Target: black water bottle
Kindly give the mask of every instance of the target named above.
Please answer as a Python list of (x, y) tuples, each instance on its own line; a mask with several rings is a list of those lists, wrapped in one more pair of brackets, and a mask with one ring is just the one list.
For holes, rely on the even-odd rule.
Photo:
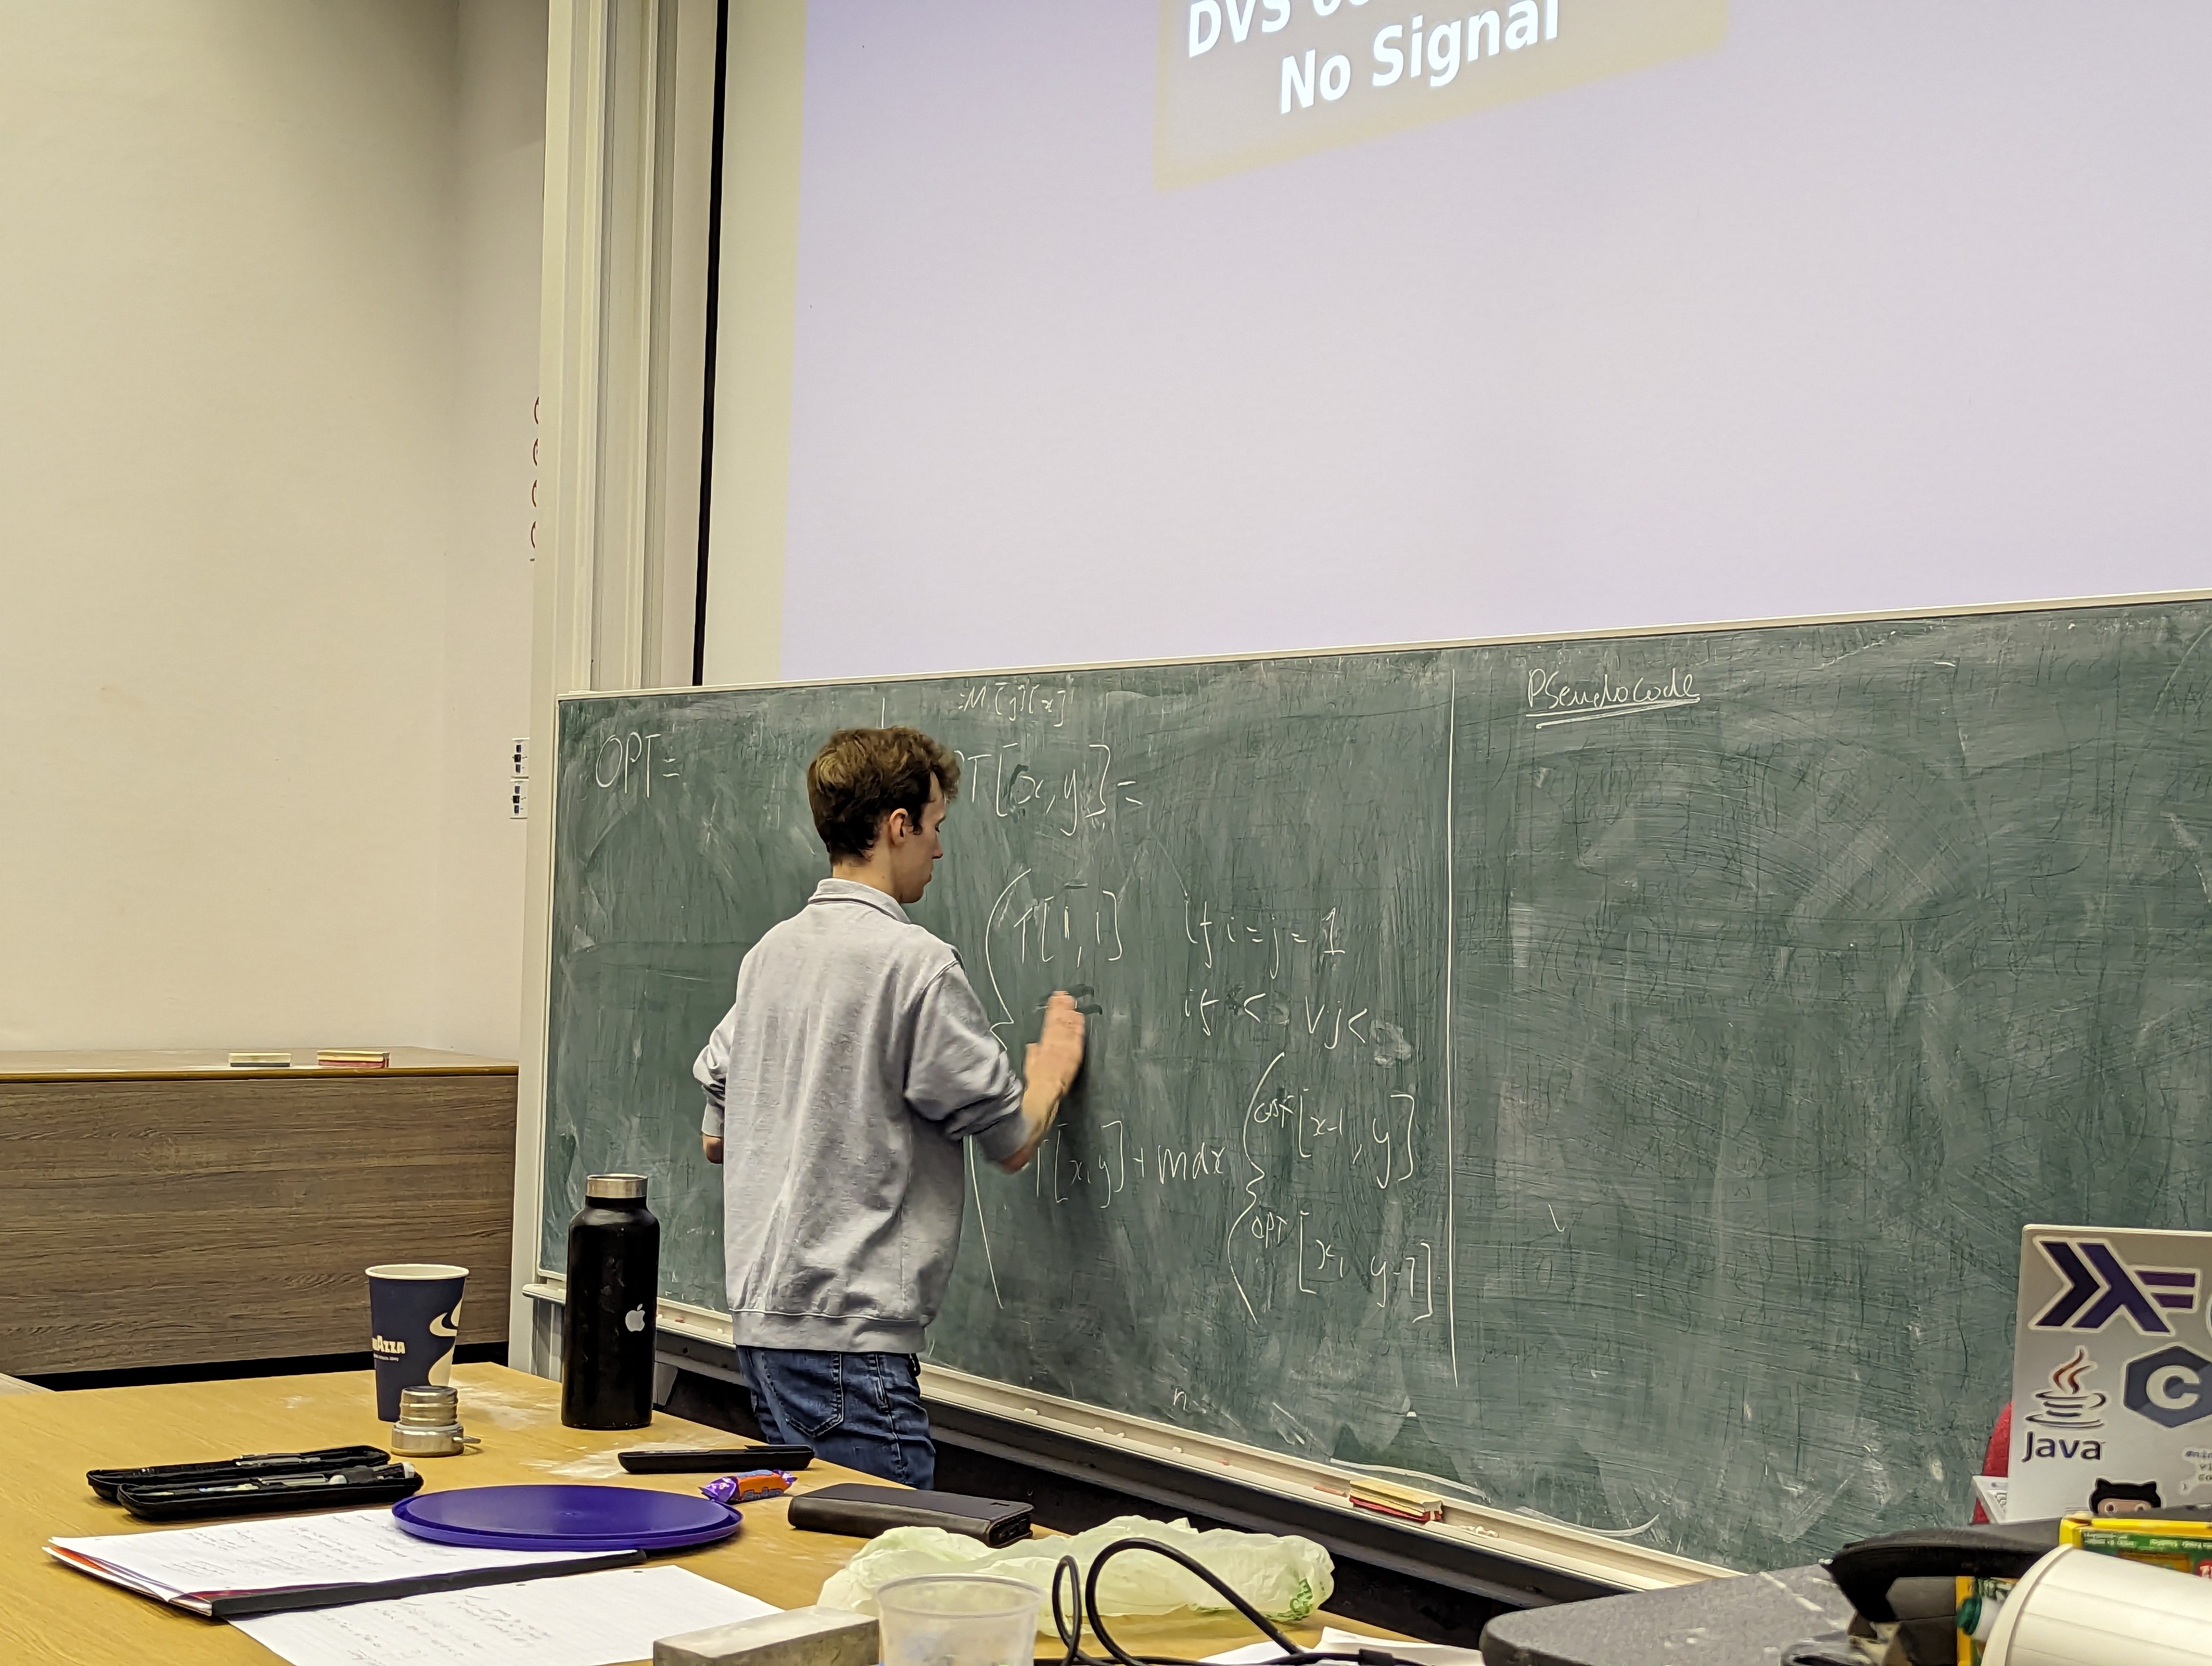
[(659, 1223), (646, 1207), (647, 1178), (632, 1173), (590, 1176), (586, 1183), (584, 1207), (573, 1218), (569, 1231), (562, 1353), (562, 1422), (568, 1426), (609, 1431), (648, 1426), (652, 1413)]

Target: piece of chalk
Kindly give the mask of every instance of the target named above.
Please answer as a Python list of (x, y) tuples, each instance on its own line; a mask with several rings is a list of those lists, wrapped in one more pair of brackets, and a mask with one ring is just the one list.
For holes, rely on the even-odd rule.
[(232, 1051), (227, 1055), (229, 1067), (276, 1067), (289, 1068), (292, 1062), (289, 1052), (266, 1051)]
[(319, 1067), (366, 1068), (389, 1067), (389, 1052), (382, 1049), (324, 1049), (318, 1051), (317, 1062)]
[(1435, 1494), (1371, 1478), (1362, 1477), (1352, 1481), (1347, 1493), (1353, 1506), (1381, 1513), (1426, 1523), (1443, 1517), (1445, 1500)]

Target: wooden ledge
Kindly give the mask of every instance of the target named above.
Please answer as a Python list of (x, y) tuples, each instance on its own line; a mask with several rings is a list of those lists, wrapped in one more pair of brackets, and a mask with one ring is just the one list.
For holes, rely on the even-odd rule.
[(420, 1048), (392, 1048), (390, 1065), (380, 1067), (317, 1066), (315, 1047), (291, 1049), (292, 1067), (232, 1067), (226, 1051), (212, 1049), (145, 1050), (94, 1050), (0, 1053), (0, 1081), (62, 1081), (112, 1079), (196, 1079), (210, 1078), (351, 1078), (402, 1075), (515, 1075), (515, 1061)]

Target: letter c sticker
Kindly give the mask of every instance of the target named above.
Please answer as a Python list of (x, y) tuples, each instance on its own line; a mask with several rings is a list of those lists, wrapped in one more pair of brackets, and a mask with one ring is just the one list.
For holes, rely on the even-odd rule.
[(2203, 1394), (2202, 1382), (2197, 1372), (2185, 1366), (2175, 1365), (2161, 1367), (2151, 1374), (2145, 1385), (2146, 1396), (2154, 1404), (2170, 1410), (2187, 1409), (2199, 1403)]

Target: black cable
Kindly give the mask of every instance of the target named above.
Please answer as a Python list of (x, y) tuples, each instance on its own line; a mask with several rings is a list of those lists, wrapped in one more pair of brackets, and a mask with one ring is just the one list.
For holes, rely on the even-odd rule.
[[(1050, 1588), (1055, 1630), (1067, 1650), (1062, 1666), (1079, 1666), (1086, 1660), (1079, 1646), (1083, 1614), (1080, 1567), (1073, 1556), (1062, 1556), (1055, 1566)], [(1062, 1575), (1067, 1576), (1071, 1600), (1073, 1607), (1073, 1623), (1062, 1609), (1060, 1590)]]
[[(1216, 1574), (1184, 1553), (1157, 1541), (1133, 1538), (1116, 1541), (1103, 1548), (1092, 1560), (1083, 1594), (1094, 1633), (1120, 1666), (1158, 1666), (1158, 1663), (1142, 1662), (1119, 1645), (1103, 1626), (1097, 1595), (1097, 1582), (1106, 1564), (1116, 1554), (1129, 1549), (1147, 1550), (1164, 1557), (1192, 1572), (1221, 1594), (1251, 1623), (1282, 1651), (1284, 1659), (1302, 1663), (1312, 1658)], [(1176, 1666), (1195, 1666), (1195, 1663), (1178, 1663)]]
[[(1063, 1556), (1054, 1568), (1052, 1588), (1053, 1608), (1055, 1627), (1067, 1650), (1059, 1666), (1115, 1666), (1111, 1661), (1100, 1661), (1080, 1648), (1080, 1636), (1085, 1613), (1081, 1567), (1073, 1556)], [(1195, 1666), (1170, 1657), (1143, 1657), (1147, 1666)], [(1060, 1594), (1061, 1575), (1066, 1575), (1069, 1608), (1063, 1612)], [(1091, 1623), (1095, 1631), (1097, 1625), (1094, 1615)]]
[(729, 0), (718, 0), (714, 52), (703, 354), (703, 378), (699, 494), (699, 528), (696, 556), (690, 682), (695, 686), (702, 684), (708, 610), (719, 326), (730, 12)]
[[(1063, 1556), (1054, 1569), (1051, 1590), (1054, 1625), (1066, 1650), (1060, 1666), (1201, 1666), (1176, 1657), (1138, 1657), (1128, 1652), (1111, 1637), (1098, 1608), (1097, 1584), (1103, 1566), (1115, 1555), (1128, 1550), (1149, 1551), (1178, 1564), (1211, 1586), (1281, 1651), (1278, 1660), (1263, 1666), (1320, 1666), (1320, 1663), (1347, 1663), (1349, 1666), (1413, 1666), (1383, 1650), (1311, 1651), (1302, 1648), (1212, 1571), (1183, 1552), (1158, 1541), (1127, 1537), (1106, 1545), (1094, 1558), (1086, 1578), (1073, 1556)], [(1111, 1657), (1103, 1662), (1081, 1649), (1081, 1633), (1086, 1613), (1093, 1633)], [(1062, 1574), (1067, 1575), (1072, 1614), (1064, 1610), (1060, 1593)]]

